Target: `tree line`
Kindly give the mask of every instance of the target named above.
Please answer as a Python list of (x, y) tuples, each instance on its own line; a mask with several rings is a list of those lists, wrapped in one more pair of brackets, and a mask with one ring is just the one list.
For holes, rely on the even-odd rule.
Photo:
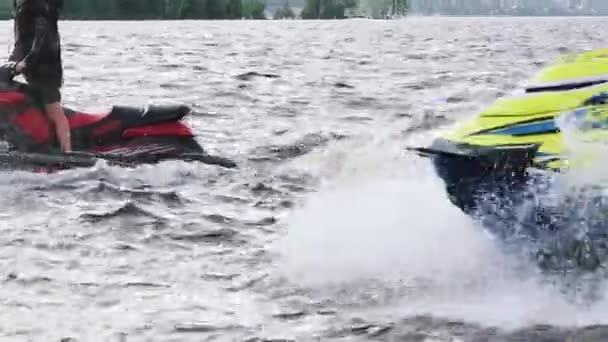
[(238, 19), (242, 18), (259, 19), (264, 18), (265, 6), (263, 0), (64, 0), (64, 9), (63, 16), (67, 19), (145, 19)]
[[(64, 0), (63, 19), (87, 20), (109, 20), (180, 19), (265, 19), (265, 0)], [(13, 0), (0, 0), (0, 19), (13, 19)]]
[(358, 4), (358, 0), (307, 0), (306, 4), (300, 15), (304, 19), (340, 19), (345, 18), (347, 9), (357, 8)]
[[(104, 20), (187, 19), (266, 19), (266, 0), (260, 0), (64, 0), (63, 18), (79, 20)], [(277, 9), (273, 16), (275, 19), (299, 17), (303, 19), (341, 19), (347, 17), (349, 13), (367, 0), (306, 0), (304, 7), (299, 15), (294, 12), (288, 0), (284, 0), (283, 6)], [(9, 19), (13, 17), (12, 0), (0, 0), (0, 18)], [(389, 5), (403, 2), (405, 0), (370, 0)]]
[(395, 15), (404, 15), (407, 10), (407, 0), (307, 0), (304, 8), (301, 14), (301, 19), (342, 19), (351, 16), (361, 16), (379, 18)]

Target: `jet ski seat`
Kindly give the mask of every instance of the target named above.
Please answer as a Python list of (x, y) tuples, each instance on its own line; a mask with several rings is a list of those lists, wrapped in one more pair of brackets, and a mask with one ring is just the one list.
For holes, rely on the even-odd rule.
[(120, 117), (124, 123), (135, 123), (139, 125), (144, 124), (152, 124), (164, 122), (181, 120), (185, 116), (191, 112), (191, 108), (185, 105), (151, 105), (149, 106), (141, 107), (119, 106), (113, 106), (112, 111), (110, 115), (113, 116)]

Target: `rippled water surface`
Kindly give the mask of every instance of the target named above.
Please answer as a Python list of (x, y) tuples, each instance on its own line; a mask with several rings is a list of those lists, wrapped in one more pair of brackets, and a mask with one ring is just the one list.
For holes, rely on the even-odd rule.
[[(405, 147), (427, 141), (429, 131), (475, 113), (497, 97), (513, 91), (537, 70), (559, 54), (606, 46), (608, 35), (604, 18), (494, 18), (411, 18), (396, 21), (156, 22), (62, 22), (66, 79), (64, 95), (67, 106), (81, 108), (103, 108), (112, 104), (187, 103), (196, 111), (188, 120), (209, 152), (236, 159), (238, 170), (175, 162), (129, 169), (101, 166), (46, 175), (5, 171), (1, 175), (0, 334), (5, 341), (232, 341), (341, 340), (465, 341), (602, 340), (608, 333), (600, 324), (606, 321), (608, 302), (602, 300), (586, 308), (573, 304), (539, 279), (527, 263), (501, 253), (473, 222), (450, 205), (427, 163), (405, 153)], [(10, 46), (10, 22), (3, 23), (0, 43)]]

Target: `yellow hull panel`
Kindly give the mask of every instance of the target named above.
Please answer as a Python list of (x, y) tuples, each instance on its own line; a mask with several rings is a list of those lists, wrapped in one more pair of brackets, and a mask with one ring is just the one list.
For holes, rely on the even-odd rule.
[[(549, 84), (574, 89), (529, 92), (524, 95), (499, 99), (495, 103), (475, 117), (441, 134), (442, 138), (461, 144), (483, 146), (517, 145), (536, 144), (540, 146), (534, 162), (541, 163), (546, 167), (559, 169), (568, 166), (566, 146), (558, 123), (562, 115), (572, 118), (576, 117), (579, 123), (584, 125), (579, 138), (585, 140), (608, 141), (608, 94), (604, 100), (593, 103), (585, 103), (595, 96), (608, 93), (608, 49), (601, 49), (577, 55), (566, 56), (559, 59), (532, 79), (532, 85)], [(591, 79), (594, 84), (584, 83)], [(605, 82), (601, 76), (606, 76)]]
[(594, 78), (608, 75), (608, 49), (599, 49), (583, 53), (572, 55), (566, 55), (559, 58), (551, 65), (544, 69), (531, 79), (531, 84), (538, 84), (560, 82)]

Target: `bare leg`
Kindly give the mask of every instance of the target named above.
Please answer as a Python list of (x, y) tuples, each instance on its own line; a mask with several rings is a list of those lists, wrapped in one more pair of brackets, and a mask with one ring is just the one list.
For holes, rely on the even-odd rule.
[(46, 111), (49, 118), (54, 124), (56, 131), (57, 136), (61, 147), (64, 152), (72, 152), (71, 143), (71, 138), (69, 124), (60, 102), (54, 102), (56, 103), (46, 104)]

